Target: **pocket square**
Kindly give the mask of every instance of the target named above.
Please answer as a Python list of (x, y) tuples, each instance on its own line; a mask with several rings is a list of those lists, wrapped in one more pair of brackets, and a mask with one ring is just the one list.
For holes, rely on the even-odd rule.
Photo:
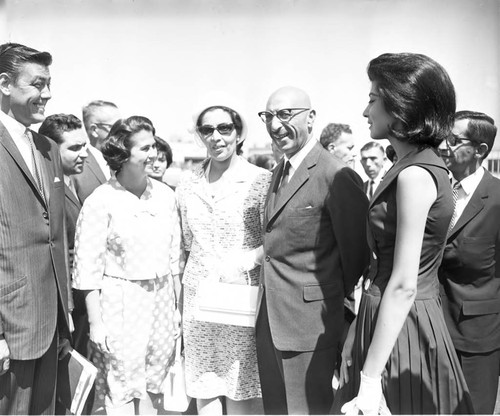
[(60, 178), (56, 176), (55, 178), (54, 176), (54, 183), (60, 182)]

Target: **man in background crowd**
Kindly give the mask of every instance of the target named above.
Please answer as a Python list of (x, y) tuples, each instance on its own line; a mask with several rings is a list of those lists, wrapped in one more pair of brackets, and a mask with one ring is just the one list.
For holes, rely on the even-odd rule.
[(385, 174), (384, 165), (387, 161), (383, 146), (377, 142), (371, 141), (362, 146), (360, 151), (361, 163), (364, 170), (369, 179), (364, 182), (364, 192), (370, 200)]
[(357, 156), (355, 150), (354, 140), (350, 126), (346, 124), (330, 123), (323, 130), (320, 136), (320, 142), (323, 147), (345, 163), (354, 170), (355, 164), (355, 157)]
[[(58, 146), (64, 174), (65, 194), (65, 211), (70, 270), (72, 270), (73, 262), (74, 242), (77, 219), (82, 205), (78, 199), (72, 179), (73, 175), (82, 173), (88, 153), (87, 148), (87, 137), (81, 121), (75, 116), (71, 114), (56, 114), (47, 117), (40, 127), (39, 132), (53, 140)], [(73, 347), (84, 356), (88, 357), (88, 334), (89, 328), (83, 295), (81, 291), (73, 290), (74, 308), (72, 313), (75, 329), (73, 333)]]
[(110, 170), (100, 150), (113, 124), (121, 117), (117, 107), (114, 103), (100, 100), (95, 100), (83, 107), (82, 114), (83, 123), (89, 139), (88, 156), (83, 173), (74, 177), (75, 188), (81, 203), (100, 185), (104, 183), (110, 178), (111, 174)]
[(442, 157), (453, 176), (455, 210), (451, 221), (449, 234), (439, 274), (444, 315), (471, 395), (476, 414), (490, 414), (494, 412), (497, 393), (500, 361), (500, 182), (481, 166), (493, 146), (497, 130), (492, 118), (482, 113), (469, 111), (461, 111), (455, 114), (455, 122), (451, 137), (444, 141), (439, 147)]
[(49, 68), (52, 62), (51, 55), (20, 44), (8, 43), (0, 46), (0, 275), (0, 414), (54, 414), (57, 370), (58, 366), (58, 350), (63, 344), (58, 339), (70, 338), (68, 307), (68, 283), (64, 229), (64, 187), (62, 166), (57, 146), (47, 138), (29, 129), (31, 125), (43, 122), (46, 102), (51, 98), (50, 87), (51, 78)]

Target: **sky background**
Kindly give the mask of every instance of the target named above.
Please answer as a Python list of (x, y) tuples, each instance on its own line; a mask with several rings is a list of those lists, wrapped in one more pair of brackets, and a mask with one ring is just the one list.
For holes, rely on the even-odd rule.
[(179, 143), (193, 143), (188, 130), (196, 103), (209, 91), (221, 90), (229, 94), (249, 125), (248, 147), (268, 145), (270, 140), (256, 112), (264, 109), (269, 95), (280, 86), (293, 85), (302, 88), (310, 94), (317, 116), (315, 128), (317, 137), (328, 122), (350, 123), (359, 148), (369, 140), (369, 130), (362, 113), (366, 105), (370, 86), (366, 73), (367, 63), (383, 52), (418, 52), (432, 57), (448, 70), (457, 92), (457, 108), (484, 111), (500, 123), (500, 1), (492, 0), (141, 0), (0, 0), (0, 42), (18, 42), (52, 53), (54, 60), (51, 67), (53, 99), (47, 105), (46, 115), (65, 111), (81, 117), (81, 106), (90, 100), (103, 99), (115, 102), (126, 116), (135, 114), (149, 117), (155, 125), (158, 135), (170, 141), (179, 158), (187, 149)]

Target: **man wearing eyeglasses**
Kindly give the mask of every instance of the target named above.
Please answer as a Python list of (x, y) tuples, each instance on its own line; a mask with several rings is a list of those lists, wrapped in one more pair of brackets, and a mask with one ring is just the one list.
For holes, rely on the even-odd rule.
[(497, 129), (490, 117), (482, 113), (467, 111), (456, 112), (452, 135), (439, 146), (440, 154), (453, 175), (454, 195), (456, 199), (455, 209), (439, 274), (444, 315), (471, 394), (475, 412), (479, 414), (493, 414), (497, 393), (500, 362), (500, 268), (497, 264), (500, 260), (500, 182), (481, 166), (493, 146)]
[(285, 155), (275, 168), (265, 207), (263, 233), (264, 258), (261, 274), (262, 294), (256, 327), (257, 349), (265, 414), (297, 414), (328, 413), (333, 400), (332, 381), (338, 344), (344, 325), (343, 299), (351, 291), (368, 263), (368, 254), (365, 231), (365, 218), (368, 202), (362, 188), (362, 181), (356, 173), (322, 147), (313, 135), (315, 111), (306, 92), (294, 87), (284, 87), (273, 93), (267, 103), (267, 110), (259, 113), (272, 140)]
[(89, 195), (100, 185), (106, 182), (111, 176), (110, 170), (100, 150), (107, 137), (112, 125), (121, 117), (117, 107), (114, 103), (100, 100), (96, 100), (91, 102), (82, 108), (82, 119), (89, 139), (88, 154), (84, 169), (82, 173), (74, 176), (75, 187), (78, 196), (82, 204)]

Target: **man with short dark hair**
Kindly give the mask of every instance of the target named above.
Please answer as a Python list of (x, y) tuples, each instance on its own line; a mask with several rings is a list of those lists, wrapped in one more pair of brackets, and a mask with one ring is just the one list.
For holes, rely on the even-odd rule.
[(368, 202), (362, 190), (362, 181), (356, 173), (324, 149), (313, 136), (315, 113), (307, 93), (295, 87), (284, 87), (273, 93), (268, 100), (266, 110), (259, 113), (271, 138), (284, 154), (274, 171), (264, 210), (263, 239), (264, 259), (261, 270), (262, 296), (256, 326), (257, 353), (265, 414), (328, 414), (333, 399), (332, 380), (335, 366), (337, 349), (344, 327), (344, 295), (350, 292), (368, 264), (365, 217), (367, 212)]
[(361, 163), (365, 172), (368, 177), (368, 180), (364, 182), (364, 192), (370, 200), (385, 174), (384, 165), (387, 160), (383, 146), (377, 142), (371, 141), (367, 143), (360, 149)]
[(0, 193), (0, 343), (0, 414), (53, 414), (54, 410), (59, 338), (69, 338), (68, 295), (68, 283), (64, 229), (64, 187), (62, 166), (57, 146), (47, 138), (29, 129), (32, 124), (40, 123), (44, 118), (45, 105), (50, 98), (50, 75), (51, 55), (19, 44), (10, 43), (0, 45)]
[(89, 139), (88, 154), (84, 170), (81, 174), (73, 176), (74, 181), (77, 194), (82, 204), (89, 195), (100, 185), (106, 182), (111, 176), (110, 170), (101, 152), (101, 148), (106, 139), (113, 124), (121, 117), (117, 106), (112, 102), (100, 100), (94, 100), (82, 108), (82, 119)]
[(355, 150), (354, 140), (350, 126), (346, 124), (336, 123), (329, 123), (323, 130), (320, 136), (320, 142), (323, 147), (345, 163), (350, 167), (354, 169), (355, 165), (355, 159), (356, 155)]
[(439, 274), (444, 315), (471, 394), (474, 409), (477, 414), (490, 414), (494, 412), (497, 393), (500, 362), (500, 268), (498, 264), (500, 260), (500, 181), (483, 168), (482, 164), (493, 146), (497, 129), (492, 118), (482, 113), (467, 111), (456, 112), (452, 135), (439, 146), (442, 157), (453, 176), (454, 197), (456, 201), (448, 238)]
[[(58, 144), (59, 151), (61, 156), (65, 187), (65, 212), (70, 271), (72, 270), (73, 264), (74, 242), (77, 219), (82, 206), (77, 196), (72, 179), (73, 175), (82, 173), (87, 155), (87, 137), (81, 121), (75, 116), (71, 114), (56, 114), (47, 117), (39, 128), (39, 133), (48, 137)], [(73, 335), (73, 344), (76, 350), (88, 358), (88, 317), (86, 313), (84, 296), (81, 291), (73, 290), (74, 309), (72, 314), (75, 328)]]

